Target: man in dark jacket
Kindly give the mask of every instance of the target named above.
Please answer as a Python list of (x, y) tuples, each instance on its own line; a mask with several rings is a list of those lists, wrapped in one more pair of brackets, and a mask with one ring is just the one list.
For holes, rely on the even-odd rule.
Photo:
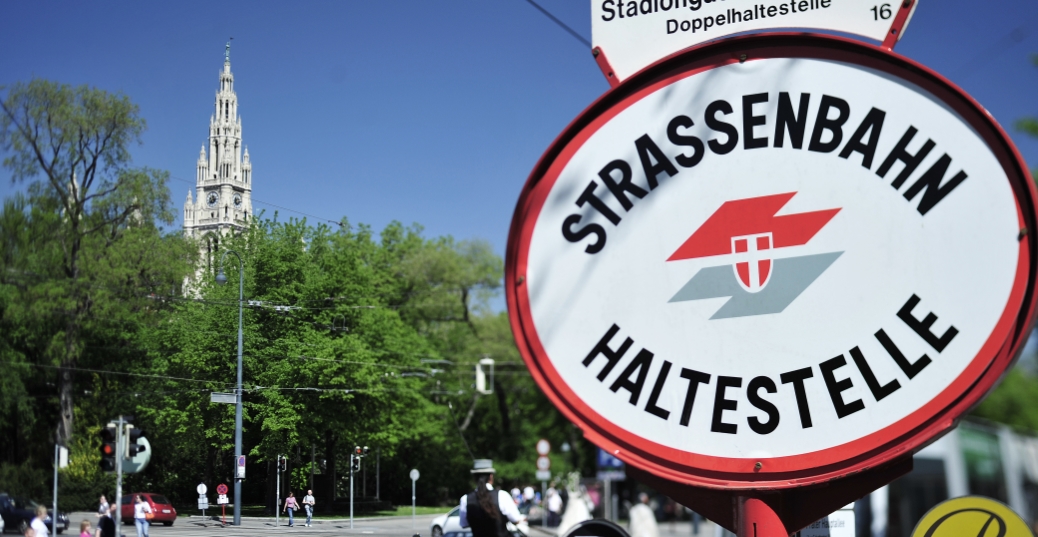
[(494, 470), (490, 459), (477, 459), (471, 472), (476, 481), (475, 489), (462, 497), (460, 501), (460, 523), (462, 527), (471, 527), (474, 537), (510, 537), (506, 526), (507, 522), (518, 523), (523, 519), (510, 495), (504, 490), (500, 490), (493, 487)]

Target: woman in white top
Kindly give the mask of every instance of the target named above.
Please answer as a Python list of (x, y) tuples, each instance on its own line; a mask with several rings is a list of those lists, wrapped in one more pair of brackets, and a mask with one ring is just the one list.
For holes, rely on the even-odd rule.
[(48, 537), (49, 533), (45, 520), (48, 515), (47, 508), (42, 505), (37, 505), (36, 510), (36, 516), (31, 523), (31, 527), (34, 531), (37, 537)]
[(138, 537), (148, 537), (148, 531), (150, 523), (146, 515), (152, 513), (152, 509), (148, 503), (144, 501), (141, 495), (137, 495), (134, 507), (134, 518)]

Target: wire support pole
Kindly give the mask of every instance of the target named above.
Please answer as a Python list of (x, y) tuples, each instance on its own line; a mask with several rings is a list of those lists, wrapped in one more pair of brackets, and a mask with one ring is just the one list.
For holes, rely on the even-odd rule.
[[(243, 337), (243, 311), (244, 295), (243, 291), (244, 275), (244, 266), (242, 258), (236, 251), (226, 250), (221, 257), (219, 274), (215, 277), (218, 284), (226, 283), (226, 277), (223, 269), (225, 260), (228, 254), (233, 254), (239, 262), (239, 298), (238, 303), (239, 307), (237, 351), (236, 407), (235, 412), (235, 466), (242, 455), (242, 380), (243, 374), (242, 359)], [(240, 526), (241, 522), (241, 483), (242, 479), (235, 475), (234, 480), (234, 488), (233, 525)]]

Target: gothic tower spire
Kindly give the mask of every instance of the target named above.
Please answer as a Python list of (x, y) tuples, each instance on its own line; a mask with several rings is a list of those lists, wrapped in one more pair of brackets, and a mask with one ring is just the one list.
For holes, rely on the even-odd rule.
[(196, 165), (196, 185), (194, 199), (189, 195), (184, 208), (184, 231), (187, 236), (203, 239), (203, 250), (213, 251), (220, 237), (232, 231), (243, 229), (252, 213), (251, 197), (252, 183), (251, 162), (242, 142), (242, 122), (238, 112), (238, 103), (230, 61), (230, 42), (226, 44), (223, 68), (219, 75), (219, 88), (216, 92), (214, 110), (209, 123), (208, 145), (202, 147)]

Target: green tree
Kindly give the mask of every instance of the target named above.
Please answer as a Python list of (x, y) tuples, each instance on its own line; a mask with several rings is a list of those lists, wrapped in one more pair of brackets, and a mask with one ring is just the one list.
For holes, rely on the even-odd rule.
[[(1038, 117), (1030, 116), (1018, 120), (1015, 125), (1017, 129), (1032, 137), (1038, 138)], [(1031, 59), (1033, 64), (1038, 68), (1038, 54), (1032, 54)], [(1032, 171), (1032, 174), (1038, 176), (1038, 173)]]
[(163, 235), (160, 224), (172, 224), (174, 214), (165, 183), (168, 173), (130, 166), (130, 146), (139, 142), (145, 123), (135, 105), (125, 96), (85, 86), (75, 87), (45, 80), (10, 85), (0, 103), (0, 150), (13, 181), (27, 183), (26, 192), (7, 201), (2, 219), (2, 259), (4, 264), (0, 282), (4, 288), (5, 358), (57, 371), (57, 440), (66, 444), (73, 435), (77, 371), (92, 345), (122, 344), (134, 326), (147, 321), (154, 310), (143, 296), (178, 284), (190, 268), (190, 249), (176, 237)]

